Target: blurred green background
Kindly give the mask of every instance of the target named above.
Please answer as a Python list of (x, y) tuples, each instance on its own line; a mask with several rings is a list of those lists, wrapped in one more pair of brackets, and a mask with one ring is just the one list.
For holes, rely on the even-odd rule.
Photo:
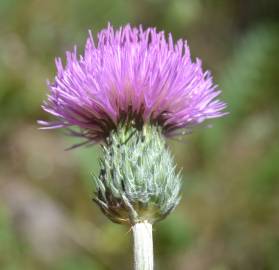
[(116, 26), (127, 23), (155, 26), (173, 34), (175, 38), (181, 37), (188, 40), (193, 58), (198, 57), (203, 60), (204, 68), (212, 71), (215, 81), (223, 91), (222, 97), (229, 105), (230, 116), (212, 121), (213, 129), (197, 128), (193, 133), (180, 140), (169, 141), (179, 167), (184, 169), (183, 199), (175, 212), (164, 221), (154, 227), (156, 269), (197, 270), (264, 270), (279, 269), (279, 139), (278, 121), (279, 117), (279, 64), (279, 1), (249, 0), (115, 0), (58, 1), (52, 0), (0, 0), (0, 182), (0, 270), (32, 270), (36, 269), (71, 270), (93, 270), (132, 269), (131, 234), (128, 228), (113, 224), (105, 218), (91, 200), (94, 191), (92, 173), (98, 174), (98, 147), (76, 149), (68, 152), (63, 150), (73, 143), (73, 139), (65, 137), (61, 131), (39, 131), (35, 120), (49, 118), (40, 107), (46, 93), (46, 78), (52, 79), (55, 73), (54, 56), (63, 56), (65, 51), (77, 44), (81, 52), (89, 28), (96, 32), (107, 25), (108, 20)]

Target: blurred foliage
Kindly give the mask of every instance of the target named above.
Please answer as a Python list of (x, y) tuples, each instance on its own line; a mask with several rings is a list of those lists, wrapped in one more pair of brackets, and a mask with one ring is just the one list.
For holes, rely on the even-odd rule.
[(113, 269), (130, 269), (132, 258), (130, 232), (127, 228), (110, 223), (90, 201), (93, 194), (92, 174), (98, 174), (98, 147), (63, 151), (74, 142), (72, 138), (66, 138), (61, 131), (39, 131), (35, 120), (49, 117), (39, 108), (46, 94), (45, 80), (54, 76), (54, 57), (62, 55), (76, 44), (82, 48), (89, 28), (95, 33), (109, 22), (116, 26), (128, 22), (158, 27), (188, 40), (193, 56), (203, 58), (204, 68), (212, 70), (215, 80), (223, 91), (223, 98), (228, 102), (230, 114), (226, 118), (212, 121), (213, 128), (196, 128), (191, 135), (169, 142), (179, 166), (183, 168), (184, 180), (183, 200), (177, 210), (167, 219), (154, 227), (155, 251), (157, 269), (225, 270), (234, 269), (272, 270), (279, 269), (279, 201), (278, 197), (279, 159), (278, 101), (279, 69), (279, 6), (277, 0), (194, 0), (117, 0), (49, 1), (37, 0), (0, 0), (0, 7), (0, 140), (0, 270), (41, 269), (67, 270), (84, 269), (108, 270)]

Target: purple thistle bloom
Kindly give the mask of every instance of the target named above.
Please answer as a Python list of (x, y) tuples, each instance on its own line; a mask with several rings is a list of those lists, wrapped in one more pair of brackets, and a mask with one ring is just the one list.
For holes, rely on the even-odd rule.
[[(84, 55), (78, 57), (76, 49), (72, 52), (66, 52), (67, 64), (64, 68), (60, 58), (56, 59), (57, 74), (53, 83), (47, 83), (50, 91), (47, 101), (43, 104), (43, 109), (57, 118), (56, 122), (38, 121), (45, 128), (68, 128), (71, 135), (85, 137), (87, 143), (94, 143), (102, 141), (119, 125), (124, 123), (131, 124), (140, 129), (145, 123), (160, 125), (165, 136), (169, 137), (179, 134), (184, 130), (201, 123), (206, 119), (219, 117), (224, 115), (225, 103), (215, 99), (221, 92), (213, 82), (209, 71), (203, 72), (200, 60), (191, 61), (189, 49), (186, 42), (180, 39), (175, 44), (170, 33), (166, 40), (164, 32), (157, 32), (155, 28), (150, 28), (143, 30), (141, 26), (133, 29), (130, 25), (114, 30), (110, 25), (98, 34), (98, 42), (96, 46), (90, 32), (86, 43)], [(70, 128), (75, 126), (80, 127), (79, 132)]]

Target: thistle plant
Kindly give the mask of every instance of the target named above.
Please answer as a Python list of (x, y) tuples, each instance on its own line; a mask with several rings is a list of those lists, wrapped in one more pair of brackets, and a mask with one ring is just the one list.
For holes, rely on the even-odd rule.
[(186, 41), (180, 40), (174, 42), (170, 33), (167, 38), (163, 32), (158, 32), (154, 27), (143, 30), (142, 26), (133, 28), (127, 25), (116, 30), (109, 26), (98, 34), (96, 45), (90, 32), (83, 55), (78, 56), (76, 48), (71, 52), (66, 52), (66, 63), (64, 67), (60, 58), (56, 58), (57, 75), (52, 83), (48, 82), (49, 94), (42, 108), (55, 117), (56, 121), (50, 122), (38, 121), (45, 129), (58, 128), (65, 128), (69, 134), (83, 139), (80, 144), (73, 146), (101, 144), (102, 156), (100, 160), (100, 173), (95, 179), (96, 190), (94, 200), (106, 216), (113, 222), (131, 226), (134, 238), (134, 270), (153, 270), (153, 254), (152, 225), (166, 217), (179, 204), (180, 196), (181, 178), (171, 154), (166, 144), (166, 138), (181, 135), (207, 119), (224, 116), (225, 103), (215, 98), (221, 93), (214, 84), (210, 73), (202, 71), (201, 60), (192, 61)]

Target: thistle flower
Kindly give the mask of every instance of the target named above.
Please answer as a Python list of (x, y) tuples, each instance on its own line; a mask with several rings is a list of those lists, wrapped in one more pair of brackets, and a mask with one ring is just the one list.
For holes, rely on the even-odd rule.
[(98, 42), (96, 46), (90, 32), (86, 43), (84, 55), (78, 57), (76, 49), (66, 53), (67, 62), (64, 68), (60, 58), (56, 59), (57, 74), (53, 83), (48, 83), (50, 93), (42, 108), (57, 118), (55, 122), (39, 121), (46, 128), (66, 128), (71, 135), (86, 139), (80, 144), (90, 144), (101, 143), (103, 154), (100, 160), (100, 175), (95, 177), (96, 191), (94, 200), (106, 216), (116, 223), (123, 223), (132, 226), (134, 238), (135, 270), (153, 270), (152, 235), (152, 224), (166, 217), (176, 206), (180, 199), (181, 180), (172, 157), (167, 147), (165, 138), (174, 136), (210, 118), (215, 118), (224, 115), (225, 103), (215, 98), (221, 93), (213, 83), (210, 73), (202, 71), (201, 60), (192, 61), (186, 41), (180, 40), (174, 43), (170, 33), (166, 39), (164, 32), (157, 32), (155, 28), (132, 28), (129, 24), (114, 31), (110, 25), (98, 34)]
[[(162, 128), (162, 132), (167, 138), (181, 133), (184, 129), (191, 128), (209, 118), (215, 118), (224, 115), (225, 104), (215, 98), (221, 93), (213, 83), (212, 78), (208, 71), (203, 72), (200, 60), (191, 61), (189, 48), (186, 41), (178, 40), (175, 44), (170, 33), (166, 40), (164, 32), (157, 32), (155, 28), (142, 29), (142, 27), (134, 28), (128, 25), (115, 31), (110, 25), (98, 34), (98, 42), (96, 46), (90, 32), (86, 43), (84, 55), (78, 57), (76, 48), (73, 52), (66, 52), (67, 64), (63, 67), (61, 58), (56, 59), (57, 74), (53, 83), (47, 83), (50, 91), (47, 101), (43, 104), (43, 109), (57, 118), (56, 122), (39, 122), (47, 128), (67, 128), (72, 135), (86, 138), (85, 142), (90, 144), (105, 141), (112, 130), (116, 130), (118, 126), (124, 122), (132, 123), (138, 129), (142, 128), (144, 124), (158, 125)], [(70, 129), (74, 126), (79, 127), (79, 131)]]

